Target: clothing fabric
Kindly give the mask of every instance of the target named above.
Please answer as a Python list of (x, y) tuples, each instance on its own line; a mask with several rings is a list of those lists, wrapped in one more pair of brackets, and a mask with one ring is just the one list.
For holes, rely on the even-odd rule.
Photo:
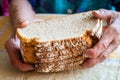
[(33, 7), (33, 9), (34, 9), (36, 13), (53, 13), (68, 14), (82, 12), (88, 11), (91, 10), (97, 10), (102, 8), (105, 9), (111, 10), (115, 10), (119, 11), (120, 9), (120, 0), (28, 0)]
[(0, 14), (6, 16), (8, 16), (9, 15), (8, 10), (8, 0), (0, 0)]

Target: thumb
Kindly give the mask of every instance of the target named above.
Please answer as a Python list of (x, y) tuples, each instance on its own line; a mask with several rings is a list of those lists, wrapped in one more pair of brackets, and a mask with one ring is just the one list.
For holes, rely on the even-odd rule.
[(29, 23), (29, 21), (24, 21), (19, 23), (18, 22), (18, 27), (22, 28), (28, 25)]
[(45, 19), (32, 18), (34, 19), (27, 21), (29, 20), (23, 21), (19, 21), (18, 23), (18, 27), (21, 28), (26, 27), (28, 24), (40, 21), (43, 21)]
[(94, 17), (103, 19), (107, 21), (111, 21), (109, 20), (115, 16), (114, 14), (114, 11), (107, 10), (103, 9), (99, 9), (101, 10), (93, 11), (93, 15)]

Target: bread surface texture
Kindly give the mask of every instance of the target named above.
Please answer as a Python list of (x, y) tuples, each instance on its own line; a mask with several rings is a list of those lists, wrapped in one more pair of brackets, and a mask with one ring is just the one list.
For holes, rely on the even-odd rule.
[(21, 54), (23, 59), (25, 63), (35, 64), (36, 70), (38, 72), (55, 72), (74, 69), (80, 68), (80, 66), (86, 58), (83, 56), (84, 54), (83, 52), (87, 49), (92, 47), (96, 44), (100, 37), (102, 33), (101, 28), (101, 21), (93, 16), (92, 13), (92, 11), (89, 12), (81, 13), (77, 14), (69, 15), (62, 17), (55, 18), (47, 20), (41, 21), (42, 22), (37, 22), (30, 24), (24, 28), (17, 29), (17, 35), (20, 40), (20, 44)]

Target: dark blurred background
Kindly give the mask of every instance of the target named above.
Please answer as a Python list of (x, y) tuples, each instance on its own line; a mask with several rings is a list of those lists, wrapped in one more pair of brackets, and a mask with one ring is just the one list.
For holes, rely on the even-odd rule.
[[(10, 0), (0, 0), (0, 16), (9, 16), (8, 9), (9, 8), (9, 2), (10, 2)], [(109, 3), (110, 8), (109, 8), (110, 10), (117, 10), (117, 11), (120, 11), (120, 0), (105, 0), (111, 3)], [(100, 1), (100, 0), (93, 0), (93, 1)], [(31, 1), (35, 1), (35, 0), (29, 0), (31, 2)], [(36, 1), (39, 1), (39, 0), (36, 0)], [(85, 0), (86, 2), (87, 0)], [(84, 4), (85, 6), (86, 4)], [(42, 0), (41, 0), (42, 1)], [(51, 0), (52, 1), (52, 0)], [(59, 0), (58, 0), (59, 1)], [(81, 0), (80, 0), (81, 1)], [(83, 0), (84, 1), (84, 0)], [(92, 1), (92, 0), (91, 0)], [(102, 1), (102, 0), (101, 0)], [(107, 4), (107, 3), (106, 3)], [(40, 9), (41, 9), (41, 8)]]
[(9, 15), (8, 11), (8, 7), (9, 5), (8, 4), (9, 0), (0, 0), (0, 16), (5, 15), (3, 16), (8, 16)]

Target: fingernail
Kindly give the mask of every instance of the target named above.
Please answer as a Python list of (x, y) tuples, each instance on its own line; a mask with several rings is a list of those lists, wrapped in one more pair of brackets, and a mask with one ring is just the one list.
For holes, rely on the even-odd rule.
[(29, 25), (29, 21), (26, 21), (22, 23), (21, 22), (20, 27), (25, 27), (28, 23)]
[(94, 11), (94, 12), (99, 14), (101, 12), (99, 11)]

